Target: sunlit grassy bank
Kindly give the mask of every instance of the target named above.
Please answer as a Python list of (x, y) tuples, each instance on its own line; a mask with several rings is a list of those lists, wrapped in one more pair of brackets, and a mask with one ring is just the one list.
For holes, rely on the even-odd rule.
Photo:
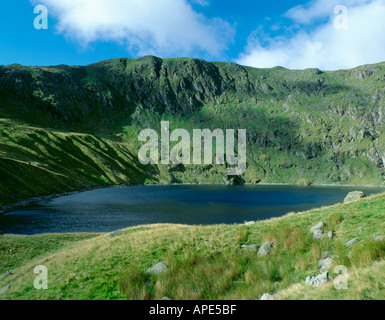
[[(69, 234), (26, 236), (0, 235), (0, 289), (10, 285), (6, 293), (0, 295), (0, 299), (161, 299), (165, 297), (172, 299), (259, 299), (265, 293), (273, 293), (277, 299), (385, 299), (385, 242), (375, 242), (372, 234), (385, 234), (385, 193), (349, 204), (339, 204), (334, 206), (245, 225), (190, 226), (174, 225), (156, 225), (135, 227), (112, 234)], [(331, 253), (334, 265), (329, 272), (330, 282), (322, 287), (310, 287), (305, 284), (305, 277), (320, 274), (318, 262), (325, 250)], [(336, 290), (333, 285), (333, 279), (338, 276), (333, 271), (335, 265), (345, 265), (349, 273), (348, 290)], [(48, 290), (35, 290), (33, 284), (36, 275), (32, 272), (38, 264), (48, 267)], [(257, 251), (240, 248), (244, 244), (261, 244), (272, 240), (275, 244), (273, 251), (265, 257), (257, 257)], [(321, 241), (313, 240), (310, 228), (321, 221), (326, 224), (325, 232), (334, 231), (334, 239), (326, 237)], [(146, 270), (162, 261), (168, 268), (168, 272), (158, 275), (147, 275)], [(344, 244), (355, 237), (360, 241), (349, 250)], [(13, 274), (3, 277), (6, 272), (11, 270)]]

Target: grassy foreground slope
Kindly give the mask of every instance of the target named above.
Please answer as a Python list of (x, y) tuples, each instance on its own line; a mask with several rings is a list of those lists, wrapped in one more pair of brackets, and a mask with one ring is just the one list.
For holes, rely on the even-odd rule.
[[(353, 203), (337, 205), (260, 222), (254, 224), (205, 226), (157, 225), (135, 227), (112, 234), (81, 234), (25, 236), (2, 235), (0, 246), (0, 273), (14, 269), (13, 274), (0, 279), (0, 289), (6, 286), (11, 287), (0, 299), (161, 299), (166, 296), (172, 299), (260, 299), (263, 293), (274, 293), (277, 299), (385, 299), (385, 242), (375, 242), (372, 234), (385, 234), (385, 194), (380, 194)], [(305, 286), (305, 277), (320, 274), (318, 261), (325, 250), (333, 255), (333, 266), (342, 265), (348, 267), (349, 281), (347, 290), (335, 290), (332, 280), (338, 275), (330, 271), (330, 283), (318, 288)], [(36, 265), (45, 265), (48, 269), (49, 289), (38, 291), (34, 289), (33, 283), (36, 276), (33, 272)], [(241, 249), (242, 244), (262, 244), (266, 241), (274, 241), (275, 247), (271, 254), (263, 258), (258, 258), (256, 251)], [(334, 231), (335, 236), (332, 240), (327, 237), (320, 242), (313, 239), (309, 229), (320, 221), (326, 224), (326, 231)], [(162, 261), (169, 267), (168, 273), (159, 275), (147, 275), (145, 270)], [(360, 241), (349, 250), (345, 244), (354, 237)]]
[(288, 70), (283, 68), (257, 69), (229, 63), (208, 62), (197, 59), (163, 59), (148, 56), (138, 59), (114, 59), (86, 66), (29, 67), (18, 65), (0, 66), (0, 207), (28, 198), (104, 185), (144, 183), (227, 183), (230, 179), (225, 166), (140, 166), (136, 156), (140, 145), (137, 140), (140, 129), (151, 128), (159, 131), (161, 119), (170, 121), (171, 129), (184, 128), (190, 132), (194, 129), (247, 129), (248, 171), (237, 181), (251, 183), (276, 183), (384, 185), (385, 179), (385, 63), (364, 66), (349, 70), (329, 72), (316, 69)]

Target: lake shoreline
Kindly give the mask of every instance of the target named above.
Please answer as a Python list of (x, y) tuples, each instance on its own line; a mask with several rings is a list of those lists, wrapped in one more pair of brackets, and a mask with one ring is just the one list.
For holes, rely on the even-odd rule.
[(115, 188), (135, 187), (168, 186), (192, 186), (207, 185), (240, 186), (244, 185), (249, 186), (284, 186), (321, 187), (341, 187), (374, 188), (383, 188), (385, 191), (385, 186), (367, 185), (353, 185), (331, 184), (314, 184), (306, 185), (302, 184), (286, 183), (262, 183), (254, 184), (250, 183), (238, 184), (233, 185), (222, 183), (201, 183), (197, 184), (191, 183), (176, 183), (172, 184), (160, 183), (158, 184), (134, 184), (112, 185), (91, 187), (80, 190), (73, 191), (69, 192), (57, 193), (46, 196), (36, 197), (31, 198), (19, 201), (19, 202), (1, 207), (0, 210), (0, 216), (23, 208), (35, 202), (43, 201), (62, 197), (76, 194), (84, 192), (96, 190), (100, 189)]
[[(351, 282), (354, 286), (349, 288), (361, 294), (363, 285), (381, 288), (384, 261), (375, 256), (360, 254), (373, 250), (373, 233), (381, 234), (385, 232), (383, 225), (384, 215), (382, 209), (385, 195), (376, 195), (345, 206), (336, 205), (272, 219), (263, 223), (205, 226), (187, 226), (172, 224), (157, 224), (134, 228), (122, 228), (122, 232), (113, 234), (109, 232), (96, 233), (42, 234), (32, 239), (27, 235), (4, 234), (4, 243), (12, 243), (12, 254), (8, 254), (9, 250), (3, 252), (3, 270), (12, 270), (2, 286), (9, 285), (10, 290), (3, 295), (4, 300), (24, 299), (28, 300), (39, 299), (39, 291), (30, 289), (31, 265), (46, 265), (49, 260), (49, 273), (57, 278), (44, 293), (43, 299), (62, 299), (64, 294), (68, 299), (95, 299), (94, 292), (101, 289), (101, 280), (104, 288), (111, 288), (110, 291), (102, 290), (97, 299), (118, 299), (117, 295), (112, 295), (126, 276), (133, 274), (132, 270), (145, 274), (148, 269), (163, 260), (169, 269), (174, 261), (178, 261), (176, 273), (170, 273), (169, 276), (183, 272), (190, 275), (195, 282), (206, 283), (207, 277), (201, 280), (201, 270), (209, 270), (211, 277), (223, 276), (230, 266), (232, 270), (250, 272), (251, 265), (261, 281), (266, 281), (256, 294), (253, 287), (250, 295), (233, 297), (239, 299), (258, 299), (268, 286), (273, 287), (274, 280), (268, 275), (273, 273), (274, 266), (280, 266), (280, 274), (288, 278), (283, 278), (285, 287), (278, 287), (274, 292), (276, 300), (287, 299), (303, 299), (303, 293), (310, 300), (314, 298), (313, 294), (323, 294), (317, 297), (321, 300), (340, 299), (342, 296), (332, 296), (336, 291), (330, 286), (330, 293), (313, 289), (306, 284), (305, 280), (308, 276), (312, 277), (319, 268), (318, 255), (320, 251), (320, 243), (311, 236), (310, 229), (319, 222), (328, 222), (326, 230), (338, 230), (330, 240), (323, 244), (333, 255), (355, 236), (359, 241), (360, 250), (351, 260), (353, 264), (348, 267), (349, 274), (358, 274)], [(248, 258), (257, 255), (241, 245), (262, 245), (266, 239), (276, 244), (268, 256), (262, 259)], [(186, 265), (190, 256), (180, 255), (180, 251), (172, 248), (188, 248), (196, 258)], [(244, 294), (250, 292), (250, 286), (255, 286), (252, 280), (249, 287), (241, 281), (233, 286), (246, 285), (240, 292)], [(293, 275), (293, 258), (301, 267), (300, 273)], [(132, 283), (140, 283), (145, 289), (148, 284), (140, 279)], [(348, 258), (349, 251), (344, 251), (341, 262)], [(357, 282), (362, 274), (368, 274), (368, 278), (363, 278), (363, 282)], [(206, 258), (214, 253), (217, 260), (213, 261)], [(376, 278), (372, 278), (372, 265), (376, 267), (375, 272)], [(364, 225), (357, 216), (367, 217)], [(237, 237), (244, 234), (247, 229), (248, 239)], [(286, 246), (288, 239), (292, 243), (289, 252)], [(315, 252), (318, 256), (309, 263), (309, 259)], [(267, 276), (259, 276), (260, 270), (265, 270)], [(378, 243), (376, 247), (384, 252), (382, 244)], [(167, 294), (176, 300), (177, 296), (172, 292)], [(67, 285), (72, 278), (76, 285)], [(110, 270), (122, 270), (111, 274)], [(304, 290), (298, 293), (298, 286)], [(196, 275), (192, 274), (191, 270), (196, 270)], [(223, 299), (222, 295), (214, 298)], [(377, 294), (381, 298), (381, 290)], [(160, 299), (165, 295), (161, 292)], [(131, 250), (121, 250), (127, 247)], [(349, 299), (351, 295), (343, 297)], [(91, 292), (92, 296), (87, 296)]]

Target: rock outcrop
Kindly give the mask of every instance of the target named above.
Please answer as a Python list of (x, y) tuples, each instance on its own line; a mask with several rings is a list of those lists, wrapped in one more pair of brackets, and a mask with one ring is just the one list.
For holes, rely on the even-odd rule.
[(385, 241), (385, 235), (378, 235), (374, 234), (373, 236), (373, 240), (376, 242), (381, 242)]
[(271, 253), (274, 247), (274, 242), (268, 241), (266, 242), (265, 242), (259, 250), (257, 255), (259, 256), (257, 257), (264, 257)]
[(344, 203), (349, 203), (363, 199), (367, 197), (365, 193), (361, 191), (353, 191), (355, 192), (350, 192), (347, 196), (344, 201)]
[(5, 294), (11, 287), (8, 285), (4, 287), (0, 290), (0, 295)]
[(315, 226), (310, 229), (310, 232), (313, 233), (313, 239), (318, 241), (323, 240), (325, 236), (324, 234), (324, 230), (325, 226), (324, 222), (320, 222)]
[(355, 238), (356, 239), (353, 239), (347, 242), (346, 245), (347, 248), (351, 248), (352, 247), (359, 242), (359, 240)]
[(275, 296), (274, 295), (269, 293), (266, 293), (262, 295), (261, 300), (261, 301), (264, 300), (262, 301), (274, 300), (275, 298)]
[(312, 286), (316, 287), (321, 286), (325, 284), (329, 281), (329, 276), (327, 271), (323, 273), (316, 276), (311, 277), (307, 277), (305, 281), (306, 285)]
[(329, 256), (328, 258), (322, 259), (318, 261), (318, 264), (321, 272), (323, 272), (327, 271), (331, 269), (333, 265), (333, 261)]
[(249, 245), (242, 245), (241, 248), (247, 250), (259, 250), (260, 248), (260, 246), (256, 244), (253, 244)]
[(159, 275), (168, 272), (168, 268), (162, 261), (146, 271), (146, 274), (153, 275)]

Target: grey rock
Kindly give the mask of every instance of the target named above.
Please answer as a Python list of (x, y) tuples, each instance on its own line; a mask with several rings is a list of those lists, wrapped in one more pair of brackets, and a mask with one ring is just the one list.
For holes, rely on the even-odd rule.
[(243, 245), (240, 247), (246, 250), (257, 250), (261, 247), (260, 246), (256, 244), (253, 244), (249, 245)]
[(307, 277), (305, 281), (306, 285), (311, 286), (317, 287), (326, 284), (329, 280), (329, 276), (327, 271), (323, 273), (316, 276), (311, 277)]
[(322, 251), (321, 258), (322, 259), (330, 258), (332, 257), (332, 253), (328, 251), (324, 251), (323, 253)]
[(356, 239), (353, 239), (347, 242), (346, 245), (347, 248), (351, 248), (352, 247), (359, 242), (358, 239), (354, 238)]
[(378, 235), (374, 234), (373, 236), (373, 240), (376, 242), (381, 242), (385, 241), (385, 235)]
[(165, 273), (168, 271), (168, 268), (162, 261), (146, 271), (147, 274), (157, 275)]
[(313, 239), (319, 241), (324, 239), (324, 230), (325, 226), (324, 222), (320, 222), (315, 226), (310, 229), (310, 232), (313, 233)]
[(262, 300), (264, 301), (273, 300), (275, 299), (274, 295), (269, 293), (266, 293), (262, 295), (261, 300), (262, 302)]
[(172, 299), (166, 296), (165, 296), (161, 299), (164, 301), (171, 301)]
[(361, 191), (353, 191), (355, 192), (350, 192), (347, 196), (344, 201), (344, 203), (348, 203), (356, 201), (367, 197), (365, 193)]
[(268, 241), (269, 242), (265, 242), (259, 250), (257, 254), (259, 258), (260, 257), (264, 257), (271, 253), (274, 247), (274, 242)]
[(14, 274), (14, 270), (9, 270), (7, 271), (6, 271), (3, 277), (4, 278), (6, 278)]
[(11, 288), (9, 285), (4, 287), (0, 290), (0, 294), (4, 294)]
[(257, 222), (254, 221), (251, 221), (243, 223), (247, 226), (253, 225)]
[(125, 230), (118, 230), (120, 231), (116, 231), (108, 235), (107, 238), (111, 239), (112, 238), (119, 237), (117, 236), (123, 235), (129, 233), (129, 231)]
[(328, 258), (322, 259), (318, 261), (318, 264), (321, 272), (323, 272), (327, 271), (331, 269), (333, 264), (333, 260), (329, 257)]
[(322, 241), (324, 239), (325, 235), (320, 233), (314, 233), (313, 235), (313, 239), (318, 241)]
[(361, 226), (357, 229), (361, 232), (363, 231), (363, 226)]
[(334, 234), (333, 231), (329, 231), (328, 233), (328, 237), (329, 239), (333, 239), (334, 238)]
[(313, 233), (317, 232), (318, 233), (324, 233), (324, 229), (325, 225), (324, 222), (320, 222), (309, 230), (311, 231), (309, 232)]

